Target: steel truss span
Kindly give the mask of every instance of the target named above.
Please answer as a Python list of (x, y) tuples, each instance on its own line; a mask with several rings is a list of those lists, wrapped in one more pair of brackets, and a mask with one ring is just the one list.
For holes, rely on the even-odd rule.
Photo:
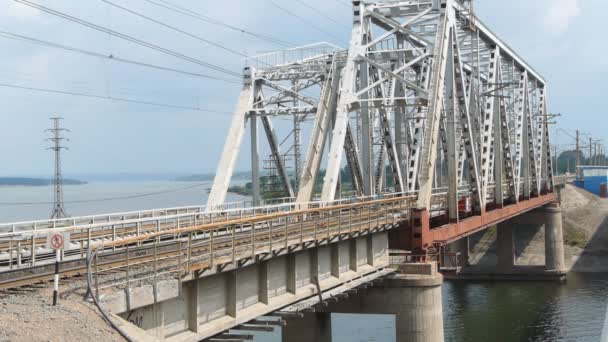
[[(553, 192), (553, 181), (549, 142), (546, 82), (540, 75), (474, 16), (467, 1), (457, 0), (410, 1), (352, 2), (353, 28), (348, 51), (325, 43), (266, 54), (249, 59), (244, 70), (242, 88), (208, 202), (209, 208), (221, 205), (225, 198), (246, 130), (250, 128), (253, 202), (258, 204), (268, 197), (268, 178), (276, 179), (272, 189), (298, 203), (307, 203), (313, 200), (329, 201), (350, 195), (363, 196), (380, 196), (385, 193), (415, 194), (417, 209), (433, 210), (432, 193), (447, 187), (446, 216), (450, 222)], [(261, 165), (258, 126), (260, 121), (270, 154), (268, 163)]]

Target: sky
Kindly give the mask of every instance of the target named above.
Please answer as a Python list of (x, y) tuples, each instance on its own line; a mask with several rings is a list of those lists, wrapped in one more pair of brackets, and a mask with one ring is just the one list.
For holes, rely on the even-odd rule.
[[(238, 78), (126, 41), (31, 8), (11, 0), (0, 0), (0, 31), (36, 38), (112, 56), (231, 80), (226, 82), (126, 64), (17, 40), (0, 37), (0, 176), (49, 175), (53, 172), (53, 159), (44, 130), (52, 125), (48, 117), (61, 116), (68, 131), (70, 151), (65, 152), (63, 168), (67, 174), (146, 173), (215, 173), (240, 87)], [(608, 9), (608, 0), (475, 0), (476, 11), (481, 20), (546, 78), (548, 85), (549, 112), (562, 114), (553, 130), (553, 142), (565, 149), (575, 142), (567, 135), (578, 129), (599, 139), (605, 139), (604, 128), (608, 123), (604, 115), (605, 84), (608, 74), (608, 46), (605, 42), (604, 14)], [(244, 64), (243, 56), (279, 49), (279, 45), (175, 13), (153, 4), (163, 0), (107, 0), (178, 28), (197, 37), (188, 36), (143, 19), (100, 0), (31, 0), (37, 3), (192, 58), (240, 73)], [(351, 16), (347, 0), (304, 0), (308, 5), (323, 12), (323, 16), (296, 0), (230, 0), (218, 1), (170, 0), (175, 4), (236, 26), (298, 45), (326, 41), (347, 48)], [(215, 111), (208, 112), (45, 93), (3, 87), (4, 84), (91, 94), (103, 97), (133, 99)], [(247, 170), (248, 160), (246, 144), (236, 169)], [(210, 45), (200, 39), (222, 44), (233, 52)]]

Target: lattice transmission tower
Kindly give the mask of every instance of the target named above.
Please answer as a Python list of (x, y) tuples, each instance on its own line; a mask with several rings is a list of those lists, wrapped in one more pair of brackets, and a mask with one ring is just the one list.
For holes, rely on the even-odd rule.
[(58, 117), (49, 118), (53, 121), (53, 128), (45, 130), (53, 135), (45, 140), (52, 142), (54, 145), (46, 149), (54, 151), (55, 157), (54, 193), (54, 202), (51, 217), (53, 219), (68, 217), (67, 216), (64, 206), (63, 193), (63, 186), (61, 160), (61, 150), (69, 150), (63, 143), (70, 140), (62, 136), (62, 132), (69, 132), (69, 130), (60, 127), (60, 121), (64, 118)]

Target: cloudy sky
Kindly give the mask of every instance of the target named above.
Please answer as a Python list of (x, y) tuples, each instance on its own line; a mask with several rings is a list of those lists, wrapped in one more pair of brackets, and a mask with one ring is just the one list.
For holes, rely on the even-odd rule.
[[(49, 116), (59, 115), (65, 118), (64, 124), (72, 130), (69, 134), (71, 151), (66, 153), (64, 169), (71, 174), (96, 173), (187, 173), (214, 172), (229, 124), (229, 113), (234, 107), (239, 88), (238, 78), (159, 52), (146, 48), (28, 7), (10, 0), (0, 0), (0, 31), (30, 37), (113, 56), (226, 79), (230, 81), (214, 80), (120, 63), (8, 38), (0, 33), (0, 151), (0, 175), (44, 175), (52, 173), (52, 155), (45, 150), (44, 131), (50, 124)], [(549, 111), (563, 114), (557, 125), (571, 133), (577, 128), (603, 139), (605, 81), (608, 72), (608, 47), (605, 43), (604, 13), (608, 10), (608, 2), (604, 0), (477, 0), (476, 9), (481, 19), (542, 74), (549, 81)], [(281, 48), (274, 43), (178, 14), (153, 4), (163, 0), (107, 0), (179, 28), (195, 36), (187, 36), (138, 17), (99, 0), (31, 0), (34, 2), (198, 60), (238, 73), (244, 64), (241, 56)], [(347, 0), (304, 0), (313, 8), (322, 9), (325, 18), (296, 0), (231, 0), (217, 1), (171, 0), (171, 2), (213, 18), (294, 44), (328, 41), (345, 47), (349, 36), (350, 13)], [(209, 112), (35, 92), (30, 90), (9, 88), (2, 85), (49, 89), (214, 110)], [(565, 147), (574, 140), (557, 130), (553, 140)], [(233, 52), (205, 43), (199, 38), (222, 44)], [(239, 169), (246, 169), (247, 154), (239, 163)], [(289, 15), (287, 11), (298, 14), (306, 20)]]

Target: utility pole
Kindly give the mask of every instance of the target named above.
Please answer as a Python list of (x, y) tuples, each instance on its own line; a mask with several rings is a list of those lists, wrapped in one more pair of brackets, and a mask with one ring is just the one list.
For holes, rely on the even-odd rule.
[(61, 158), (61, 151), (68, 148), (62, 143), (70, 140), (62, 136), (62, 132), (69, 132), (69, 130), (60, 127), (60, 121), (64, 118), (58, 117), (49, 118), (53, 121), (53, 128), (45, 130), (53, 135), (45, 140), (51, 141), (54, 145), (46, 149), (54, 151), (55, 157), (54, 193), (54, 202), (51, 217), (53, 219), (65, 218), (67, 215), (64, 207), (63, 196)]
[(576, 130), (576, 162), (575, 169), (576, 177), (577, 179), (581, 179), (580, 175), (579, 174), (579, 167), (581, 166), (580, 153), (580, 131), (578, 130)]
[(591, 137), (589, 139), (589, 165), (593, 165), (593, 141)]
[(555, 159), (555, 163), (554, 164), (555, 170), (557, 174), (555, 175), (559, 176), (559, 166), (558, 161), (559, 163), (558, 154), (557, 155), (558, 151), (557, 149), (558, 147), (557, 145), (553, 145), (553, 154)]

